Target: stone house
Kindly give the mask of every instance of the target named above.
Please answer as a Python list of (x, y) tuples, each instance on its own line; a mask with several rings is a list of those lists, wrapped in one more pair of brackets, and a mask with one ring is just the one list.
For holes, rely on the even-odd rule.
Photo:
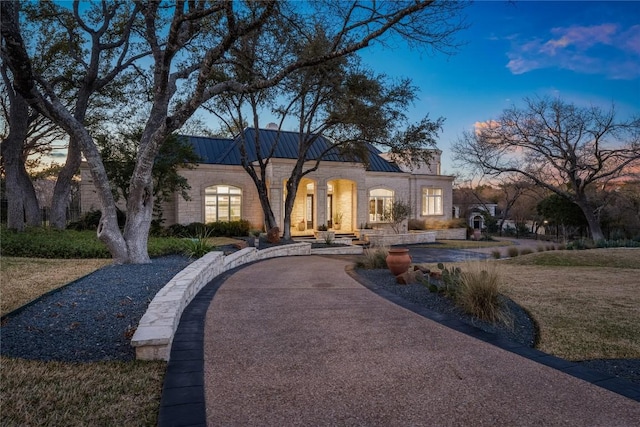
[[(382, 228), (386, 226), (382, 219), (382, 212), (395, 200), (407, 201), (412, 207), (411, 218), (431, 220), (449, 220), (452, 215), (452, 185), (454, 177), (440, 174), (440, 150), (433, 150), (431, 162), (412, 169), (407, 166), (394, 163), (389, 156), (370, 145), (368, 165), (345, 157), (333, 150), (323, 155), (319, 169), (303, 177), (299, 187), (291, 216), (292, 235), (309, 234), (322, 224), (345, 233), (351, 233), (366, 223), (375, 228)], [(241, 165), (241, 140), (245, 137), (248, 160), (256, 161), (255, 139), (258, 134), (261, 152), (267, 154), (273, 147), (274, 151), (267, 169), (268, 192), (274, 215), (282, 229), (284, 218), (285, 183), (297, 158), (298, 134), (271, 128), (258, 130), (247, 128), (236, 139), (189, 136), (181, 136), (193, 146), (201, 161), (196, 169), (185, 169), (180, 172), (188, 181), (191, 187), (189, 201), (176, 194), (164, 207), (165, 225), (246, 219), (256, 228), (263, 227), (263, 214), (255, 185)], [(81, 197), (83, 212), (99, 208), (88, 171), (85, 166), (82, 171)], [(327, 141), (320, 136), (311, 146), (308, 165), (327, 148)]]

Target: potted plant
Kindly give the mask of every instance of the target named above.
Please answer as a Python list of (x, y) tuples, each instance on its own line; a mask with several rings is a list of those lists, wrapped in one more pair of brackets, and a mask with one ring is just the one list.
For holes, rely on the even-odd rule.
[(333, 227), (334, 230), (340, 230), (341, 228), (341, 223), (343, 216), (344, 215), (340, 212), (336, 212), (334, 216)]
[(303, 218), (298, 224), (297, 228), (299, 232), (300, 231), (305, 231), (306, 227), (305, 221)]

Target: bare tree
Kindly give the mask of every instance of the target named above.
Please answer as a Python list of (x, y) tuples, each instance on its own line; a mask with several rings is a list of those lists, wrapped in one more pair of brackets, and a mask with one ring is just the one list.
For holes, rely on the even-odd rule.
[[(314, 67), (300, 69), (290, 75), (270, 91), (219, 98), (217, 108), (206, 108), (227, 125), (229, 131), (240, 128), (246, 122), (244, 109), (248, 106), (253, 124), (252, 131), (239, 133), (242, 166), (252, 179), (257, 189), (263, 210), (267, 230), (277, 225), (268, 195), (267, 180), (267, 168), (283, 137), (281, 130), (265, 144), (259, 121), (260, 110), (269, 109), (276, 97), (283, 103), (271, 110), (279, 122), (278, 129), (286, 122), (295, 122), (296, 131), (295, 162), (287, 179), (284, 207), (284, 239), (290, 238), (291, 215), (300, 182), (307, 175), (317, 170), (327, 155), (340, 155), (344, 158), (367, 165), (372, 143), (387, 148), (398, 160), (410, 163), (429, 161), (430, 155), (428, 148), (435, 146), (435, 137), (442, 124), (442, 119), (431, 121), (426, 117), (417, 124), (409, 124), (405, 112), (408, 105), (416, 99), (416, 90), (408, 79), (393, 83), (384, 76), (361, 67), (355, 55), (331, 60)], [(319, 27), (313, 38), (308, 40), (292, 40), (292, 49), (300, 59), (330, 52), (332, 44)], [(241, 72), (254, 66), (256, 45), (252, 45), (252, 50), (243, 52), (246, 66)]]
[[(295, 3), (206, 1), (179, 1), (174, 4), (140, 0), (136, 2), (131, 14), (132, 18), (139, 12), (143, 23), (135, 26), (151, 51), (152, 65), (150, 110), (141, 139), (127, 202), (127, 220), (123, 232), (118, 228), (115, 205), (108, 180), (97, 147), (82, 121), (64, 106), (49, 83), (38, 79), (34, 72), (14, 10), (18, 6), (16, 1), (1, 2), (3, 47), (14, 77), (13, 86), (31, 105), (63, 127), (81, 148), (89, 166), (102, 208), (102, 216), (97, 235), (107, 246), (116, 262), (148, 263), (147, 242), (153, 207), (153, 184), (151, 176), (153, 161), (163, 140), (187, 121), (205, 101), (228, 92), (249, 93), (274, 86), (296, 70), (316, 66), (330, 60), (351, 54), (378, 40), (382, 41), (392, 36), (401, 37), (425, 48), (443, 48), (460, 27), (460, 10), (466, 5), (456, 2), (384, 1), (375, 3), (313, 2), (295, 10)], [(280, 58), (280, 66), (269, 75), (249, 74), (244, 82), (228, 77), (230, 68), (229, 53), (245, 39), (261, 32), (267, 23), (277, 19), (288, 23), (287, 30), (298, 37), (311, 38), (319, 24), (325, 24), (333, 44), (328, 52), (301, 59), (290, 55)], [(110, 9), (105, 0), (95, 13), (107, 14)], [(107, 25), (121, 27), (122, 20)], [(116, 3), (125, 7), (128, 2)]]
[(596, 107), (582, 108), (557, 99), (535, 98), (525, 100), (524, 108), (513, 107), (504, 111), (498, 119), (486, 122), (486, 126), (464, 134), (453, 147), (454, 159), (462, 164), (476, 168), (486, 174), (493, 176), (515, 173), (577, 204), (585, 214), (593, 240), (604, 238), (597, 215), (597, 204), (590, 195), (590, 189), (612, 178), (622, 175), (635, 165), (640, 164), (640, 119), (636, 118), (626, 121), (616, 121), (615, 108), (605, 111)]

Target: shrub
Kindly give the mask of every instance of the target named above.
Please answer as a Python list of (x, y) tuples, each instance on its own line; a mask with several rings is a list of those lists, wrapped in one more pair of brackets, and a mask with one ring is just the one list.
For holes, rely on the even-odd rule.
[(212, 237), (234, 237), (247, 236), (251, 228), (250, 222), (246, 220), (239, 220), (237, 221), (219, 221), (206, 224), (207, 229), (210, 230)]
[(543, 252), (545, 251), (545, 247), (542, 245), (538, 245), (537, 247), (537, 251), (539, 252)]
[(621, 239), (617, 240), (600, 240), (596, 242), (596, 248), (603, 248), (626, 247), (640, 247), (640, 242), (628, 239)]
[(594, 248), (594, 244), (590, 241), (585, 239), (580, 239), (567, 243), (566, 248), (568, 250), (581, 250), (590, 249)]
[(203, 223), (198, 222), (194, 222), (185, 226), (184, 231), (184, 237), (196, 238), (206, 233), (207, 226)]
[(391, 227), (396, 234), (399, 234), (401, 230), (401, 224), (404, 220), (408, 219), (411, 214), (411, 205), (405, 201), (399, 200), (394, 200), (391, 205), (391, 206), (384, 210), (382, 217), (383, 221), (389, 222)]
[(171, 224), (167, 229), (167, 233), (169, 236), (180, 237), (187, 237), (189, 232), (187, 226), (180, 224)]
[[(95, 231), (55, 230), (35, 228), (19, 233), (2, 229), (2, 255), (19, 257), (68, 259), (77, 258), (110, 258), (111, 255), (104, 244), (97, 237)], [(151, 257), (155, 257), (183, 252), (185, 244), (181, 239), (169, 238), (158, 238), (150, 237), (148, 244), (148, 252)]]
[(530, 254), (534, 252), (532, 249), (528, 248), (524, 248), (519, 250), (519, 255), (526, 255)]
[(378, 246), (376, 247), (368, 248), (363, 251), (363, 255), (356, 261), (356, 267), (366, 269), (385, 269), (389, 267), (387, 267), (386, 258), (388, 254), (389, 248), (382, 246)]
[(501, 258), (501, 254), (500, 250), (493, 250), (491, 253), (492, 257), (495, 259), (499, 259)]
[(411, 230), (425, 230), (426, 226), (425, 221), (419, 219), (415, 219), (413, 218), (408, 220), (408, 229)]
[(82, 258), (109, 258), (110, 255), (106, 247), (97, 237), (95, 231), (53, 230), (35, 228), (22, 232), (17, 232), (2, 230), (2, 256), (9, 256), (39, 258), (57, 258), (61, 259)]
[(508, 248), (507, 252), (508, 256), (512, 258), (517, 256), (519, 255), (519, 251), (517, 247), (514, 247), (512, 246)]
[[(78, 221), (70, 222), (66, 228), (70, 230), (80, 231), (89, 230), (97, 230), (99, 223), (102, 214), (100, 210), (90, 210), (82, 215)], [(122, 228), (125, 224), (126, 220), (126, 214), (122, 211), (120, 209), (116, 209), (118, 225)]]
[(215, 246), (210, 244), (208, 240), (211, 236), (211, 231), (209, 230), (203, 229), (201, 233), (195, 238), (186, 239), (186, 247), (184, 251), (185, 255), (196, 259), (200, 258), (212, 250)]
[(438, 263), (437, 268), (441, 270), (442, 283), (440, 287), (434, 284), (430, 286), (430, 291), (437, 291), (444, 294), (455, 301), (461, 284), (462, 271), (460, 267), (449, 268), (445, 267), (443, 263)]
[(494, 323), (499, 322), (507, 323), (509, 318), (505, 311), (500, 295), (500, 290), (501, 280), (495, 265), (487, 264), (473, 263), (465, 267), (465, 271), (460, 275), (458, 287), (455, 300), (456, 305), (469, 314), (483, 320)]

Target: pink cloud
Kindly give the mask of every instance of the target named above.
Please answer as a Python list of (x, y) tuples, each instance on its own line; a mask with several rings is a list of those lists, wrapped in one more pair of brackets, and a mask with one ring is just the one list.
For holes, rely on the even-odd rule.
[[(513, 74), (522, 74), (533, 70), (547, 68), (559, 68), (587, 74), (602, 74), (614, 79), (633, 79), (640, 76), (640, 25), (635, 25), (623, 31), (618, 24), (607, 23), (602, 25), (586, 26), (556, 27), (550, 30), (552, 37), (545, 39), (536, 38), (518, 45), (514, 43), (512, 49), (508, 54), (509, 61), (507, 66)], [(607, 56), (602, 56), (602, 48), (606, 48)]]
[(551, 29), (551, 33), (560, 37), (557, 39), (551, 39), (545, 43), (544, 48), (555, 54), (556, 48), (564, 48), (570, 46), (574, 46), (580, 50), (585, 50), (597, 44), (611, 45), (615, 34), (619, 27), (615, 24), (603, 24), (594, 26), (574, 26), (566, 28), (559, 27)]

